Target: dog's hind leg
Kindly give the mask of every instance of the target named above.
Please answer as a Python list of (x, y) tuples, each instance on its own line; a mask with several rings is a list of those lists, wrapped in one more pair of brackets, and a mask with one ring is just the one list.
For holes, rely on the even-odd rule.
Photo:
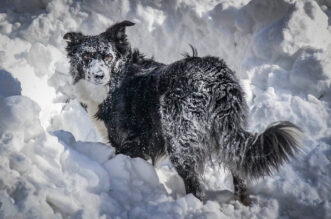
[(200, 87), (196, 88), (196, 92), (193, 92), (195, 84), (191, 85), (184, 84), (188, 87), (183, 87), (182, 82), (174, 87), (175, 92), (170, 93), (164, 97), (161, 103), (162, 128), (165, 138), (167, 152), (171, 162), (183, 180), (185, 185), (186, 193), (191, 193), (204, 202), (206, 196), (201, 186), (201, 177), (203, 173), (205, 162), (209, 157), (208, 156), (211, 142), (209, 132), (210, 125), (206, 118), (205, 105), (208, 100), (204, 99), (206, 97), (197, 94), (199, 92)]
[(245, 183), (243, 179), (242, 179), (237, 175), (233, 173), (232, 173), (234, 189), (234, 193), (235, 199), (239, 200), (243, 205), (249, 206), (251, 203), (251, 199), (249, 198), (249, 194)]
[(196, 159), (190, 156), (186, 156), (189, 155), (184, 153), (182, 154), (170, 154), (170, 159), (172, 163), (176, 169), (178, 174), (182, 177), (183, 180), (185, 185), (185, 189), (187, 194), (191, 193), (202, 201), (206, 200), (205, 199), (205, 194), (201, 188), (200, 180), (200, 176), (198, 168), (198, 163)]
[(203, 172), (204, 168), (205, 159), (206, 159), (205, 151), (203, 140), (203, 129), (196, 130), (194, 126), (194, 119), (190, 120), (181, 119), (179, 125), (179, 122), (175, 123), (170, 123), (173, 125), (168, 133), (169, 139), (167, 147), (167, 150), (170, 160), (177, 171), (177, 172), (182, 178), (184, 182), (186, 191), (187, 194), (191, 193), (203, 202), (205, 199), (205, 194), (201, 187), (201, 176)]

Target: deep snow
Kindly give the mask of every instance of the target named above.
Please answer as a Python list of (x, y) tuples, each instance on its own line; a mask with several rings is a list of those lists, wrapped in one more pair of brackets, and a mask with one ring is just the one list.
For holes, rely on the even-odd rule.
[[(331, 218), (331, 24), (331, 0), (217, 0), (209, 1), (175, 0), (162, 1), (128, 0), (123, 1), (89, 0), (74, 1), (70, 0), (0, 0), (0, 218), (59, 218), (63, 217), (78, 218)], [(255, 203), (249, 208), (231, 199), (232, 184), (230, 175), (220, 167), (207, 167), (205, 171), (205, 186), (215, 200), (202, 203), (192, 195), (185, 195), (183, 183), (166, 159), (156, 169), (149, 163), (141, 159), (132, 159), (123, 155), (114, 156), (114, 149), (102, 143), (87, 114), (77, 101), (71, 86), (63, 36), (67, 31), (80, 31), (86, 34), (98, 34), (115, 22), (124, 19), (133, 20), (136, 25), (127, 29), (128, 35), (133, 47), (137, 47), (148, 56), (154, 56), (156, 60), (168, 63), (181, 58), (181, 53), (189, 50), (188, 43), (196, 46), (200, 55), (214, 55), (222, 57), (237, 73), (245, 90), (251, 113), (250, 130), (260, 132), (271, 122), (279, 120), (289, 120), (301, 127), (305, 135), (304, 144), (300, 153), (271, 177), (266, 177), (252, 183), (250, 187)]]

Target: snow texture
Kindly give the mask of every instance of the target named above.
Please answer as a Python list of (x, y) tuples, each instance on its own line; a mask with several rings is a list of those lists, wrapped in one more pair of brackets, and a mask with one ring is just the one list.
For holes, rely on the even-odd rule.
[[(331, 0), (223, 0), (203, 1), (183, 0), (161, 1), (126, 0), (122, 1), (19, 0), (0, 0), (0, 218), (331, 218), (331, 26)], [(62, 38), (65, 33), (71, 31), (80, 31), (86, 34), (98, 34), (104, 31), (113, 23), (126, 19), (136, 23), (135, 27), (128, 28), (129, 41), (147, 55), (166, 63), (178, 60), (191, 44), (197, 47), (200, 56), (211, 55), (222, 57), (237, 73), (245, 90), (250, 112), (250, 130), (258, 132), (265, 128), (267, 124), (279, 120), (288, 120), (301, 127), (305, 134), (304, 144), (296, 159), (283, 166), (277, 174), (253, 182), (250, 189), (256, 202), (250, 207), (246, 207), (231, 198), (232, 182), (231, 176), (220, 167), (208, 166), (205, 171), (205, 185), (212, 200), (202, 203), (192, 195), (185, 195), (183, 183), (167, 160), (162, 163), (155, 169), (150, 163), (140, 159), (132, 159), (123, 155), (114, 156), (114, 149), (102, 143), (87, 114), (76, 99), (71, 85), (68, 60), (65, 51), (66, 43)]]

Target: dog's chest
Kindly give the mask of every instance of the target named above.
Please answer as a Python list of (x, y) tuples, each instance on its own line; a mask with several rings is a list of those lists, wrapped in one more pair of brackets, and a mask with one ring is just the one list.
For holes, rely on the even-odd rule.
[(108, 142), (108, 131), (103, 121), (98, 120), (95, 116), (98, 111), (98, 107), (107, 97), (109, 89), (105, 86), (95, 85), (91, 83), (84, 80), (79, 80), (74, 86), (75, 92), (79, 101), (87, 105), (87, 110), (89, 115), (103, 142), (106, 143)]

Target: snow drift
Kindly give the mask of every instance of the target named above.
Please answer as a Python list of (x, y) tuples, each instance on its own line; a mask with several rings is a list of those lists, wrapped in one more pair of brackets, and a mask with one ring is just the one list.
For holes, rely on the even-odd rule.
[[(331, 218), (331, 212), (331, 69), (331, 1), (295, 0), (217, 0), (206, 3), (188, 0), (179, 1), (122, 1), (16, 0), (12, 1), (0, 0), (0, 211), (0, 218), (12, 217), (19, 218), (185, 218)], [(207, 167), (205, 171), (205, 186), (216, 200), (202, 203), (192, 195), (185, 195), (183, 183), (167, 160), (155, 169), (149, 162), (120, 155), (115, 156), (113, 148), (98, 142), (100, 138), (90, 122), (86, 113), (77, 101), (70, 85), (70, 79), (63, 35), (69, 31), (80, 31), (86, 34), (98, 34), (115, 22), (128, 18), (136, 23), (136, 27), (128, 29), (128, 35), (133, 47), (137, 47), (148, 56), (154, 56), (156, 60), (168, 63), (181, 58), (181, 54), (189, 49), (188, 44), (196, 46), (200, 55), (215, 55), (223, 58), (237, 73), (245, 90), (251, 113), (250, 126), (251, 131), (261, 131), (267, 124), (279, 120), (289, 120), (302, 128), (305, 134), (304, 145), (296, 160), (292, 160), (277, 173), (253, 183), (250, 188), (256, 202), (250, 207), (246, 207), (231, 199), (232, 184), (230, 174), (217, 167)]]

